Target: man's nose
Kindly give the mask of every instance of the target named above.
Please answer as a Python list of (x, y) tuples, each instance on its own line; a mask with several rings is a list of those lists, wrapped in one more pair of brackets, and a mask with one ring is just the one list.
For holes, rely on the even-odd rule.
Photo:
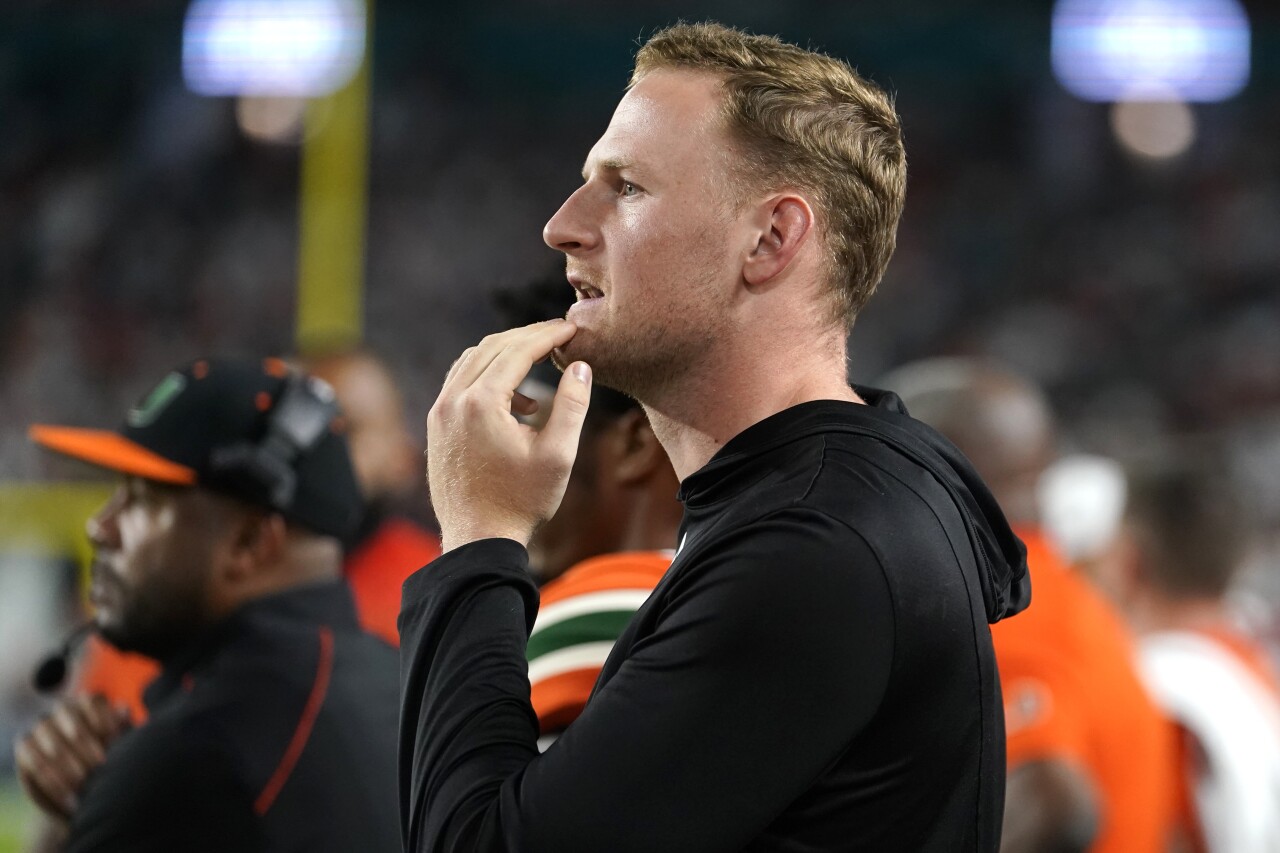
[(546, 224), (543, 231), (544, 242), (550, 247), (567, 254), (579, 254), (593, 249), (598, 241), (597, 233), (589, 215), (587, 199), (588, 186), (584, 184), (568, 198)]
[(117, 490), (103, 507), (86, 520), (86, 534), (91, 544), (98, 548), (107, 547), (112, 547), (118, 544), (118, 528), (117, 521), (120, 507), (123, 499), (122, 490)]

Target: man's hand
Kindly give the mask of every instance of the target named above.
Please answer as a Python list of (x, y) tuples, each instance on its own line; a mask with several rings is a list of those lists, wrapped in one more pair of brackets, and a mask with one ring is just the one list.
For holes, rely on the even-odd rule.
[(77, 804), (77, 797), (88, 775), (105, 761), (107, 747), (121, 734), (131, 728), (127, 712), (112, 707), (103, 696), (77, 696), (63, 700), (30, 731), (15, 742), (15, 756), (19, 779), (25, 791), (40, 809), (56, 822), (64, 825), (69, 822)]
[(590, 398), (591, 369), (582, 361), (569, 365), (559, 384), (546, 425), (539, 431), (517, 421), (512, 409), (528, 415), (536, 405), (515, 390), (534, 364), (571, 339), (577, 327), (563, 320), (553, 320), (489, 336), (456, 360), (427, 419), (428, 473), (432, 503), (441, 528), (444, 552), (482, 538), (506, 537), (526, 545), (536, 527), (554, 514), (564, 494)]

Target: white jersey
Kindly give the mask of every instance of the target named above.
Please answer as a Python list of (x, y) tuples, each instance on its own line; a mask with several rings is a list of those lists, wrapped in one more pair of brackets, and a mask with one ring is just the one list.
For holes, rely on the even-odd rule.
[(1195, 781), (1194, 797), (1205, 839), (1211, 853), (1277, 853), (1280, 849), (1280, 696), (1237, 655), (1212, 637), (1191, 631), (1169, 631), (1148, 635), (1141, 640), (1141, 666), (1144, 679), (1157, 703), (1196, 738), (1205, 758), (1202, 776)]

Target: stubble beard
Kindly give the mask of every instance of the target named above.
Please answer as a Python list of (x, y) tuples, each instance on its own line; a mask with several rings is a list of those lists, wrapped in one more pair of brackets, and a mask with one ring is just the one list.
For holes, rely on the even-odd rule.
[[(667, 285), (702, 294), (701, 299), (681, 304), (678, 300), (659, 306), (651, 306), (634, 316), (623, 318), (611, 313), (595, 328), (580, 328), (569, 343), (553, 351), (552, 360), (563, 372), (573, 361), (584, 361), (592, 368), (593, 382), (623, 393), (645, 404), (653, 405), (680, 386), (685, 373), (698, 368), (705, 360), (705, 355), (730, 323), (727, 305), (717, 305), (711, 297), (716, 266), (709, 257), (692, 261), (679, 277), (681, 283), (670, 281)], [(610, 282), (605, 281), (606, 295), (612, 288)]]
[(590, 365), (594, 383), (613, 389), (644, 403), (653, 403), (679, 384), (682, 377), (690, 368), (696, 366), (715, 339), (718, 323), (690, 329), (672, 321), (672, 317), (662, 317), (656, 322), (629, 325), (623, 329), (611, 323), (608, 328), (596, 330), (580, 329), (569, 344), (554, 351), (551, 358), (563, 372), (572, 361), (583, 361)]
[(153, 577), (146, 583), (127, 592), (120, 603), (117, 619), (98, 624), (98, 632), (120, 651), (137, 653), (162, 660), (178, 651), (209, 626), (211, 619), (202, 588), (195, 584), (157, 583), (157, 578)]

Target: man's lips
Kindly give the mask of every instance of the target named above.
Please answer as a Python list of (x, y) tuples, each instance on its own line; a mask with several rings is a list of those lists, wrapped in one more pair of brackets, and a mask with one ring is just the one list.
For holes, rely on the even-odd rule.
[(598, 288), (579, 277), (570, 275), (568, 278), (569, 283), (573, 286), (578, 301), (603, 297), (603, 292)]

